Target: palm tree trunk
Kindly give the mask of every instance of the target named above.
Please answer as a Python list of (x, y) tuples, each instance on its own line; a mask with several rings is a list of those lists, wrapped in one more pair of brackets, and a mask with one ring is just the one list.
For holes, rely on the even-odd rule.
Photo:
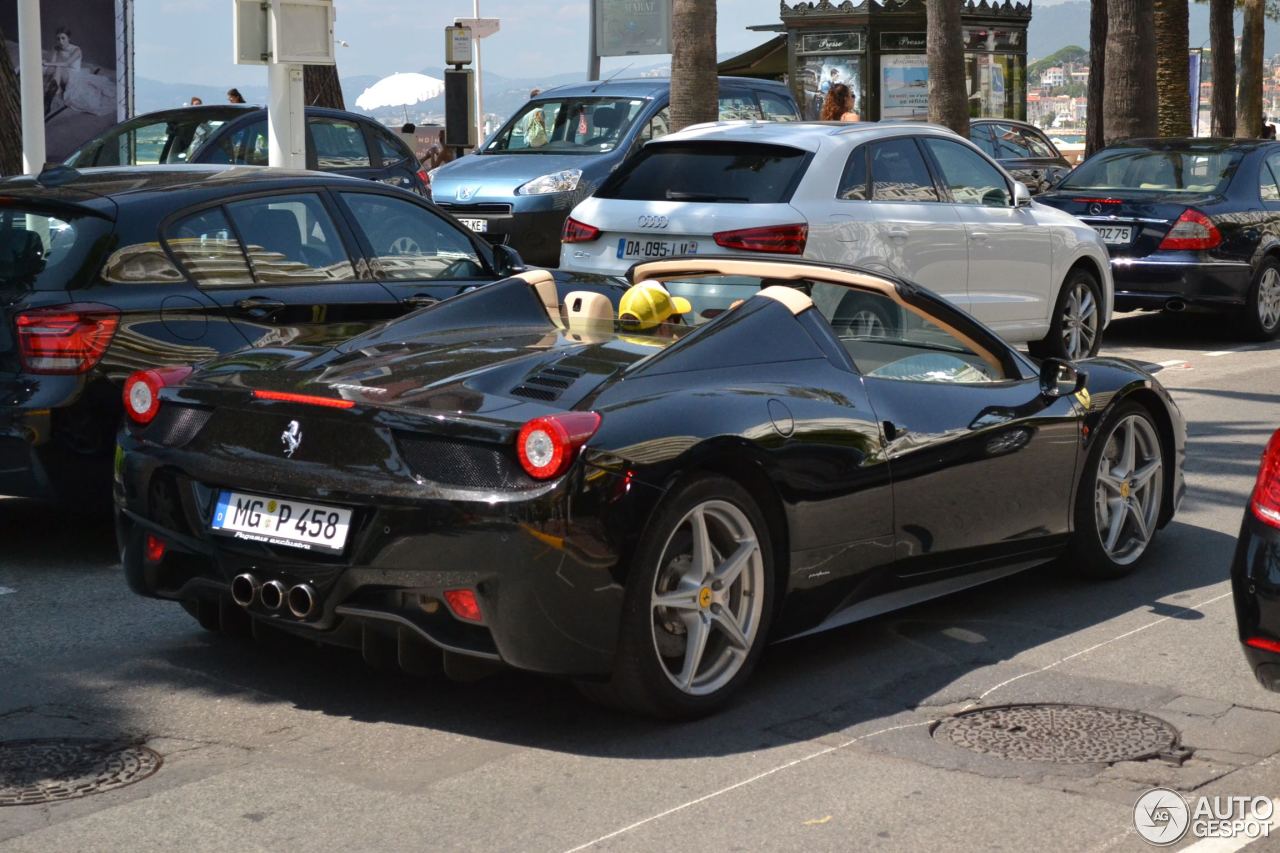
[(1239, 88), (1236, 112), (1236, 134), (1241, 137), (1256, 138), (1261, 136), (1263, 123), (1262, 86), (1264, 18), (1265, 7), (1264, 0), (1244, 0), (1243, 7), (1244, 13), (1242, 31)]
[(1092, 0), (1090, 22), (1090, 63), (1087, 87), (1087, 100), (1086, 157), (1105, 147), (1104, 121), (1105, 63), (1107, 32), (1107, 0)]
[(304, 65), (304, 100), (306, 105), (345, 110), (343, 94), (337, 71), (336, 65)]
[(1235, 98), (1236, 77), (1233, 16), (1235, 8), (1235, 0), (1210, 0), (1210, 34), (1212, 86), (1211, 132), (1214, 136), (1231, 137), (1235, 136)]
[(1154, 136), (1157, 130), (1155, 100), (1151, 95), (1156, 89), (1156, 68), (1151, 59), (1155, 52), (1154, 25), (1154, 8), (1150, 0), (1108, 0), (1108, 25), (1105, 66), (1104, 119), (1105, 138), (1107, 142), (1132, 138)]
[[(16, 175), (23, 173), (23, 158), (22, 119), (18, 80), (6, 54), (0, 64), (0, 175)], [(0, 29), (0, 45), (5, 44), (5, 33)]]
[(671, 122), (672, 130), (678, 130), (695, 123), (715, 121), (719, 118), (718, 99), (718, 76), (716, 58), (716, 0), (674, 0), (672, 15)]
[(966, 89), (963, 41), (960, 12), (961, 3), (954, 0), (926, 0), (929, 121), (948, 127), (959, 135), (967, 137), (969, 129), (968, 93)]
[(1191, 135), (1189, 76), (1189, 17), (1188, 0), (1156, 0), (1154, 10), (1157, 65), (1157, 117), (1159, 136), (1186, 137)]

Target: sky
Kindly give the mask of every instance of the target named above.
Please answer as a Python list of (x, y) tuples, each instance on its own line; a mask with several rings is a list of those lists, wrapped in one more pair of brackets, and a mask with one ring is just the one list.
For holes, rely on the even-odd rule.
[[(260, 66), (236, 66), (232, 60), (232, 4), (226, 0), (134, 0), (136, 76), (150, 79), (232, 86), (266, 84), (266, 70)], [(336, 48), (340, 74), (344, 77), (367, 74), (380, 76), (442, 65), (444, 29), (456, 17), (472, 17), (473, 0), (336, 0), (336, 36), (350, 45)], [(484, 70), (519, 79), (586, 70), (587, 0), (480, 0), (480, 16), (500, 18), (501, 31), (483, 42), (482, 55)], [(764, 42), (769, 35), (745, 30), (748, 25), (778, 22), (778, 0), (718, 0), (717, 50), (738, 53)], [(663, 61), (665, 57), (607, 59), (601, 64), (604, 75), (633, 61), (640, 67)], [(1049, 5), (1062, 0), (1035, 0)]]

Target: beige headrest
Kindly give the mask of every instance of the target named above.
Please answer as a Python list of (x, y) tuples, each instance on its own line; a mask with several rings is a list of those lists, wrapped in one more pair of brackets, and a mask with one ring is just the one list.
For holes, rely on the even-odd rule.
[(793, 315), (797, 315), (813, 306), (812, 299), (798, 289), (780, 285), (774, 285), (761, 289), (757, 295), (776, 300), (781, 303), (791, 311)]
[(600, 293), (589, 291), (572, 291), (565, 298), (565, 312), (568, 328), (574, 332), (612, 331), (614, 326), (614, 311), (612, 303), (608, 297)]

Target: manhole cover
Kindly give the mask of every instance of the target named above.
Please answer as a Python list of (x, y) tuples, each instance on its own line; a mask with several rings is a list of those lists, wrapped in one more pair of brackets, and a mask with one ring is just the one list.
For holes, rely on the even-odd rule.
[(28, 805), (73, 799), (126, 786), (152, 775), (161, 766), (161, 756), (149, 748), (105, 740), (71, 738), (0, 742), (0, 806)]
[(942, 722), (934, 731), (935, 738), (951, 745), (1010, 760), (1062, 763), (1110, 763), (1119, 761), (1148, 759), (1171, 749), (1177, 743), (1178, 733), (1174, 727), (1160, 719), (1138, 712), (1100, 707), (1063, 704), (1025, 704), (984, 708), (961, 713)]

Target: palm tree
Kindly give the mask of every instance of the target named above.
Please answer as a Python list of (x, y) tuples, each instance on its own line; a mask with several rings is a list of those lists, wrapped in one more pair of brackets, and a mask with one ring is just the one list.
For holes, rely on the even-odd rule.
[[(18, 79), (6, 55), (5, 60), (0, 62), (0, 175), (14, 175), (23, 173), (23, 157), (22, 121)], [(0, 44), (6, 44), (4, 32), (0, 29)]]
[(671, 129), (678, 130), (691, 124), (718, 120), (719, 115), (718, 102), (718, 76), (716, 56), (716, 0), (674, 0), (672, 14)]
[(1235, 133), (1243, 137), (1256, 138), (1261, 136), (1263, 120), (1262, 85), (1265, 0), (1244, 0), (1243, 5), (1244, 16), (1242, 30), (1239, 88), (1236, 109), (1236, 120)]
[(1090, 156), (1105, 146), (1104, 121), (1105, 60), (1107, 33), (1107, 0), (1092, 0), (1091, 5), (1090, 28), (1089, 74), (1087, 86), (1087, 105), (1086, 156)]
[(1212, 84), (1211, 131), (1214, 136), (1233, 137), (1235, 132), (1236, 73), (1234, 39), (1234, 15), (1236, 0), (1210, 0), (1210, 35)]
[(961, 21), (961, 3), (956, 0), (926, 0), (929, 121), (948, 127), (959, 135), (967, 137), (969, 128), (968, 95), (965, 84), (964, 48)]
[(1191, 126), (1189, 80), (1189, 15), (1188, 0), (1156, 0), (1154, 8), (1157, 67), (1157, 113), (1158, 131), (1161, 136), (1186, 137), (1191, 135)]
[(1105, 63), (1104, 126), (1106, 142), (1137, 137), (1154, 136), (1157, 130), (1155, 100), (1151, 95), (1156, 89), (1155, 64), (1150, 61), (1155, 52), (1154, 23), (1154, 8), (1150, 0), (1108, 0), (1108, 22)]

